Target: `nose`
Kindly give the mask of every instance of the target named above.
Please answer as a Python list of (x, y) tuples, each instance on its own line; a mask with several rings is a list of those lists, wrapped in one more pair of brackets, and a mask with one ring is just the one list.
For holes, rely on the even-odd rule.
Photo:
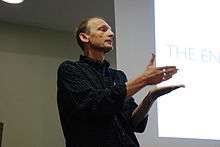
[(108, 36), (113, 38), (114, 36), (114, 32), (113, 34), (112, 30), (109, 30), (109, 35)]

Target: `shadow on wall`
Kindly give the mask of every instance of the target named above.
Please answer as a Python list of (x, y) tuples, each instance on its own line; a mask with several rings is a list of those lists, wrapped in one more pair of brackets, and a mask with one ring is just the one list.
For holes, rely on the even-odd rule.
[(0, 147), (2, 146), (2, 142), (3, 132), (3, 124), (4, 123), (0, 122)]

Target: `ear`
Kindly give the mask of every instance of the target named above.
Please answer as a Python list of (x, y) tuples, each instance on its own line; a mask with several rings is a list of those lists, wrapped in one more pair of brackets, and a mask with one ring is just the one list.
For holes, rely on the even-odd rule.
[(79, 36), (82, 42), (88, 43), (89, 41), (89, 36), (85, 33), (80, 33)]

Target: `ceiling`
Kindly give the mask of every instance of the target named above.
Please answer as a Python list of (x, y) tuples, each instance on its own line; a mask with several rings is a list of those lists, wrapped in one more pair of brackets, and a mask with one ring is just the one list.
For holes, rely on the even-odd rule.
[(111, 26), (115, 25), (114, 24), (114, 0), (26, 0), (21, 4), (18, 5), (6, 3), (0, 0), (0, 21), (12, 23), (16, 24), (20, 24), (39, 27), (65, 31), (72, 31), (77, 25), (81, 19), (92, 16), (100, 16), (106, 18)]

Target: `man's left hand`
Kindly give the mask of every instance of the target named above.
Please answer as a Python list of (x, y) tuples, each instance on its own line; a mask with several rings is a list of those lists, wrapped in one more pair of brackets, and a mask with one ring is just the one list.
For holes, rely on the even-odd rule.
[(172, 91), (182, 87), (183, 88), (185, 88), (185, 85), (181, 84), (182, 85), (176, 85), (168, 86), (158, 87), (153, 89), (149, 91), (148, 95), (149, 95), (156, 99), (157, 98), (163, 95), (170, 93)]

